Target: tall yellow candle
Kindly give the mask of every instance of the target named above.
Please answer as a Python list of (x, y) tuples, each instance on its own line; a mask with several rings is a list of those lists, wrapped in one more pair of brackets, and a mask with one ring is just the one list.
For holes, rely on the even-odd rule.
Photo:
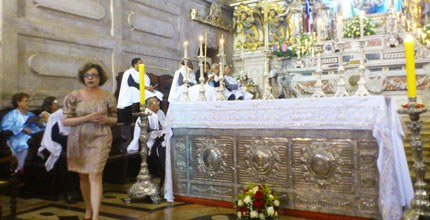
[(139, 72), (140, 82), (139, 86), (140, 94), (140, 103), (143, 107), (145, 104), (145, 65), (143, 64), (139, 64), (138, 66)]
[(408, 97), (416, 97), (416, 80), (415, 69), (414, 48), (414, 39), (411, 35), (407, 35), (404, 41), (405, 52), (406, 62), (406, 75), (407, 79)]

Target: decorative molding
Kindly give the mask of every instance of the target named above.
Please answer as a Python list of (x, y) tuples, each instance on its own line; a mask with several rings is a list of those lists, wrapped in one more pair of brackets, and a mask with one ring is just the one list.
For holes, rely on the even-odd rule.
[(37, 52), (29, 56), (28, 61), (28, 67), (34, 72), (41, 76), (65, 77), (72, 78), (77, 78), (77, 71), (84, 63), (91, 62), (99, 64), (103, 66), (102, 61), (89, 58), (82, 58), (67, 56), (59, 54), (47, 53), (41, 53)]
[(134, 30), (140, 31), (146, 33), (166, 38), (171, 39), (175, 36), (174, 29), (173, 25), (167, 22), (156, 19), (131, 11), (128, 15), (128, 23), (130, 27)]
[(205, 16), (201, 16), (197, 9), (192, 9), (190, 15), (191, 20), (197, 21), (202, 23), (231, 32), (232, 28), (231, 24), (224, 24), (224, 22), (221, 8), (220, 4), (212, 3), (210, 7), (210, 10), (209, 15)]
[(48, 0), (33, 0), (34, 5), (37, 7), (45, 8), (65, 13), (83, 17), (95, 20), (100, 20), (104, 18), (106, 13), (105, 8), (101, 5), (99, 1), (79, 0), (74, 0), (72, 5), (69, 0), (54, 0), (56, 1)]

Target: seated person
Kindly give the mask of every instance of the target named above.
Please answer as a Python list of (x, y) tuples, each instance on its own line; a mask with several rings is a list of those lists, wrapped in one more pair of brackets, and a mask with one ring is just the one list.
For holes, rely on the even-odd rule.
[(29, 95), (25, 93), (18, 93), (12, 96), (12, 105), (16, 108), (5, 115), (1, 122), (1, 130), (3, 131), (10, 130), (14, 134), (7, 139), (7, 143), (16, 157), (18, 161), (17, 171), (23, 170), (24, 165), (28, 152), (29, 146), (27, 142), (31, 137), (31, 134), (43, 131), (44, 127), (44, 123), (41, 122), (39, 117), (34, 116), (34, 114), (28, 111), (29, 105)]
[(49, 115), (53, 113), (59, 109), (58, 101), (57, 101), (56, 97), (50, 96), (49, 96), (45, 98), (42, 105), (42, 108), (32, 112), (36, 115), (38, 115), (41, 117), (42, 121), (46, 123), (48, 119)]
[(225, 65), (224, 70), (225, 94), (224, 92), (224, 94), (226, 99), (229, 100), (248, 100), (252, 99), (253, 95), (247, 92), (242, 89), (242, 81), (238, 82), (232, 75), (232, 67), (229, 65)]
[[(165, 132), (163, 129), (163, 125), (165, 121), (165, 116), (164, 112), (160, 110), (160, 102), (155, 97), (151, 97), (146, 100), (146, 107), (145, 112), (150, 114), (148, 117), (148, 125), (147, 132), (148, 132), (146, 145), (148, 148), (148, 159), (153, 161), (160, 166), (156, 169), (159, 173), (161, 179), (160, 184), (160, 189), (164, 182), (165, 160), (165, 147), (164, 138)], [(134, 130), (133, 139), (127, 148), (127, 152), (135, 152), (139, 150), (139, 140), (141, 132), (140, 123), (140, 116), (136, 121)]]
[(212, 86), (213, 87), (219, 87), (219, 78), (218, 80), (219, 74), (219, 65), (218, 63), (214, 63), (211, 67), (211, 68), (208, 74), (208, 85)]
[[(195, 78), (195, 74), (193, 72), (193, 65), (191, 62), (187, 62), (187, 66), (185, 66), (185, 62), (184, 59), (181, 63), (181, 67), (175, 72), (172, 83), (169, 95), (169, 97), (168, 101), (171, 102), (180, 101), (183, 93), (184, 83), (184, 79), (187, 78), (187, 85), (188, 87), (197, 84), (197, 82)], [(185, 74), (188, 73), (188, 75)]]
[[(208, 74), (211, 66), (210, 65), (208, 62), (202, 62), (204, 63), (203, 65), (203, 69), (204, 75), (203, 73), (204, 79), (204, 83), (207, 83), (208, 81)], [(199, 84), (200, 82), (200, 65), (199, 68), (195, 73), (195, 78), (197, 83)]]

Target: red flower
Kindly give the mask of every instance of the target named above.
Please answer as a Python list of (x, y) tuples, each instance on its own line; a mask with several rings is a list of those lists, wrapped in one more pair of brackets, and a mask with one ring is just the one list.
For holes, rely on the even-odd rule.
[(262, 200), (255, 200), (253, 203), (255, 209), (259, 212), (264, 208), (264, 201)]
[(262, 191), (260, 190), (258, 190), (255, 194), (254, 196), (255, 200), (263, 200), (264, 199), (264, 195)]
[(245, 193), (249, 191), (249, 190), (250, 189), (246, 188), (242, 191)]
[[(423, 108), (426, 106), (423, 104), (415, 104), (415, 108)], [(409, 108), (409, 104), (402, 104), (401, 107), (405, 108)]]

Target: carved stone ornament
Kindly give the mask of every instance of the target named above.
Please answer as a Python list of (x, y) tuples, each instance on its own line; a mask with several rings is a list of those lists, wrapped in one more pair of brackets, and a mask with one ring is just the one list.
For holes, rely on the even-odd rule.
[(341, 157), (341, 153), (339, 148), (333, 147), (328, 146), (328, 144), (324, 142), (314, 142), (307, 149), (302, 149), (303, 155), (300, 159), (304, 164), (303, 176), (306, 180), (315, 184), (321, 187), (329, 185), (334, 185), (341, 180), (341, 172), (338, 173), (339, 159)]
[(196, 144), (197, 158), (198, 168), (199, 172), (207, 175), (211, 177), (224, 173), (227, 167), (226, 163), (225, 158), (227, 158), (225, 147), (223, 144), (218, 143), (218, 141), (214, 139), (205, 139), (205, 140)]
[(244, 154), (245, 162), (246, 166), (247, 164), (246, 172), (258, 179), (262, 181), (265, 181), (269, 179), (276, 179), (280, 170), (281, 159), (280, 155), (275, 152), (279, 152), (279, 146), (272, 146), (269, 141), (265, 140), (257, 140), (249, 144), (245, 145), (245, 156)]
[(213, 3), (212, 3), (210, 7), (210, 11), (208, 16), (201, 16), (197, 9), (192, 9), (190, 15), (191, 20), (197, 21), (206, 24), (222, 29), (228, 31), (232, 31), (232, 29), (231, 24), (224, 24), (224, 20), (223, 20), (221, 7), (219, 4)]

